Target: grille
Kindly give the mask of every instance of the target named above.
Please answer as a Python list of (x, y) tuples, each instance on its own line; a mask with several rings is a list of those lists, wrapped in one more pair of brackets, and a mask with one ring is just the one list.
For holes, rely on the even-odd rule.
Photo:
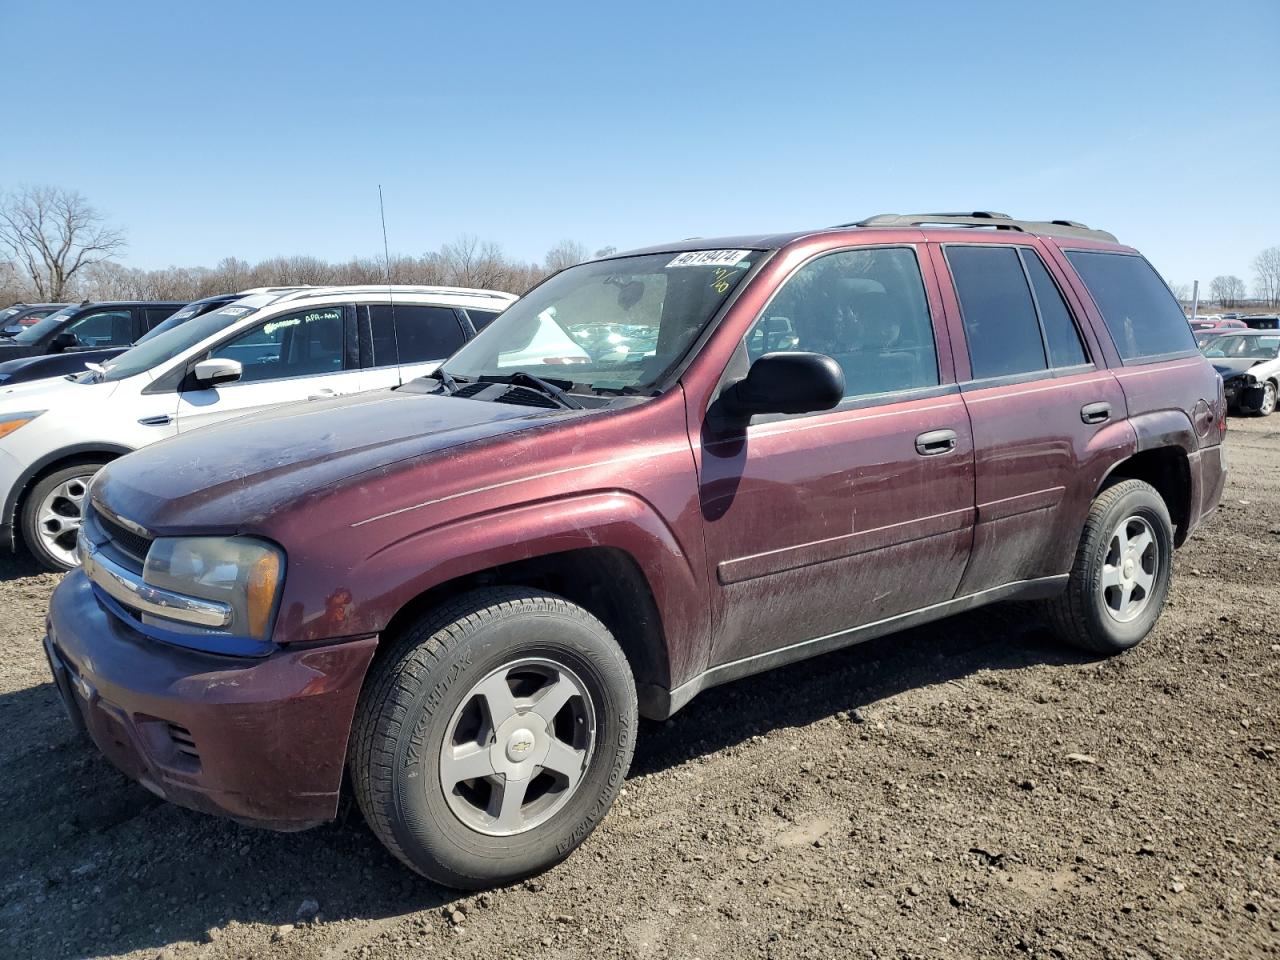
[(189, 730), (177, 724), (169, 722), (167, 726), (168, 735), (175, 752), (178, 756), (199, 763), (200, 757), (193, 738)]
[(140, 563), (144, 562), (152, 542), (150, 538), (137, 534), (111, 519), (105, 513), (94, 509), (94, 519), (96, 524), (109, 541), (119, 550)]

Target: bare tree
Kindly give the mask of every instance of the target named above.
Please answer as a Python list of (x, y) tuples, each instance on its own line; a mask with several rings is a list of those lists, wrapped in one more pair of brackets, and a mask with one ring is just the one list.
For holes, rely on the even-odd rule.
[(587, 252), (584, 245), (569, 239), (564, 239), (549, 251), (544, 258), (544, 267), (548, 273), (556, 272), (582, 262), (587, 259)]
[(1260, 252), (1253, 262), (1257, 295), (1272, 307), (1280, 306), (1280, 246), (1273, 246)]
[(1191, 285), (1186, 283), (1170, 284), (1170, 289), (1177, 300), (1181, 303), (1188, 304), (1191, 298)]
[(1219, 275), (1211, 281), (1210, 288), (1211, 298), (1227, 309), (1233, 307), (1246, 296), (1245, 282), (1240, 278), (1233, 275)]
[(78, 192), (51, 187), (24, 187), (0, 202), (0, 244), (7, 248), (29, 277), (37, 295), (41, 300), (58, 301), (67, 295), (77, 275), (84, 269), (107, 260), (124, 248), (125, 242), (121, 232), (106, 225), (103, 216)]

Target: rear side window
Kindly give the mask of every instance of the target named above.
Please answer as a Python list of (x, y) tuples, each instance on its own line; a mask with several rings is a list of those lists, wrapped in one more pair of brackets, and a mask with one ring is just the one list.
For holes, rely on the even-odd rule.
[(1028, 373), (1047, 369), (1048, 364), (1035, 307), (1017, 251), (1012, 247), (948, 245), (945, 250), (960, 304), (971, 366), (971, 375), (974, 380)]
[(1195, 349), (1194, 336), (1176, 300), (1154, 269), (1142, 257), (1115, 253), (1076, 250), (1067, 252), (1066, 256), (1079, 274), (1101, 314), (1122, 359), (1128, 361), (1191, 351)]
[(1020, 252), (1030, 280), (1039, 310), (1051, 367), (1068, 367), (1086, 364), (1088, 360), (1077, 329), (1060, 291), (1037, 253), (1029, 248), (1023, 248)]
[(462, 326), (453, 310), (443, 307), (416, 305), (396, 305), (394, 319), (399, 358), (402, 364), (442, 359), (451, 355), (463, 344), (465, 338)]
[(147, 330), (154, 328), (175, 313), (175, 308), (169, 307), (161, 308), (145, 308), (145, 325)]
[(481, 330), (500, 314), (497, 312), (467, 308), (466, 312), (477, 332)]

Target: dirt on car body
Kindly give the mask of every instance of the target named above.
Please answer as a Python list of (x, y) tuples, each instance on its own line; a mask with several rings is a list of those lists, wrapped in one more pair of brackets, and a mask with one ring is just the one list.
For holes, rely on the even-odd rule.
[(50, 681), (39, 642), (47, 598), (58, 577), (9, 564), (0, 585), (6, 616), (0, 665), (0, 804), (5, 822), (0, 834), (0, 955), (15, 957), (458, 957), (971, 956), (994, 957), (1273, 957), (1280, 948), (1280, 634), (1280, 433), (1271, 420), (1233, 420), (1227, 436), (1232, 470), (1223, 506), (1179, 553), (1169, 607), (1146, 644), (1103, 662), (1053, 644), (1013, 608), (976, 612), (709, 691), (667, 723), (644, 725), (624, 795), (579, 854), (542, 877), (489, 893), (463, 897), (415, 877), (384, 851), (351, 810), (340, 823), (293, 835), (257, 831), (160, 803), (76, 738)]

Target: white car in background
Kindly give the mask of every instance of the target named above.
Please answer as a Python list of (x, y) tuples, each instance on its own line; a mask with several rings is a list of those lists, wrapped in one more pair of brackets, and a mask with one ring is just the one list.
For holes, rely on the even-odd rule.
[(517, 298), (504, 292), (455, 288), (384, 286), (316, 287), (248, 296), (171, 329), (78, 376), (22, 383), (0, 392), (0, 531), (15, 546), (19, 537), (41, 563), (54, 570), (77, 566), (75, 543), (89, 479), (105, 462), (143, 446), (209, 424), (297, 401), (316, 400), (394, 386), (428, 373)]

